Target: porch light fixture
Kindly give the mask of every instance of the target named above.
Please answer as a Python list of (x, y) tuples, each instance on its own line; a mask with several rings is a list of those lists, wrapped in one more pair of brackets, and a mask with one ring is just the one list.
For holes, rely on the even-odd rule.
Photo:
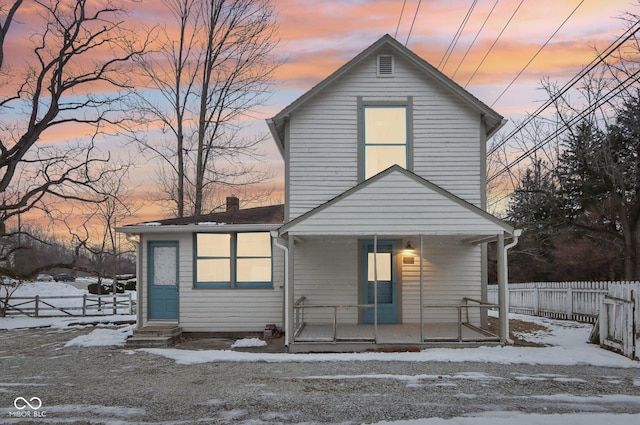
[(414, 264), (414, 258), (415, 248), (410, 244), (409, 240), (403, 251), (403, 257), (402, 255), (403, 264)]

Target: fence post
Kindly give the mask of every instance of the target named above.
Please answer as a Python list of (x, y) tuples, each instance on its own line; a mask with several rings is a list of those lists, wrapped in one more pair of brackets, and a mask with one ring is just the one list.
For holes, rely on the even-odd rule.
[(83, 298), (82, 315), (83, 317), (86, 316), (87, 300), (87, 295), (85, 294), (83, 294)]
[(117, 297), (116, 293), (114, 293), (113, 298), (113, 315), (117, 315)]
[(34, 316), (35, 317), (39, 317), (39, 295), (36, 295), (35, 298)]
[(131, 292), (129, 292), (128, 297), (129, 309), (129, 313), (130, 315), (133, 314), (132, 297)]
[(566, 308), (567, 320), (572, 320), (573, 318), (573, 290), (571, 287), (567, 288), (566, 297)]
[(534, 288), (533, 299), (534, 297), (533, 302), (534, 315), (537, 316), (539, 315), (539, 288), (537, 287)]
[(606, 301), (606, 295), (601, 296), (601, 302), (600, 309), (598, 317), (600, 346), (603, 347), (604, 343), (608, 336), (608, 313)]

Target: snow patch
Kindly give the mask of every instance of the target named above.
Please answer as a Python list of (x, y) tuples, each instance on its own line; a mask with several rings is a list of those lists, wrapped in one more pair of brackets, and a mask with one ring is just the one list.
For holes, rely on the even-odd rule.
[(241, 348), (260, 347), (265, 346), (268, 344), (266, 342), (257, 338), (243, 338), (245, 339), (240, 339), (235, 341), (231, 346), (231, 348)]
[(79, 336), (69, 341), (65, 344), (65, 348), (76, 346), (82, 347), (105, 346), (124, 346), (128, 336), (132, 335), (135, 325), (131, 325), (118, 329), (96, 329), (86, 335)]

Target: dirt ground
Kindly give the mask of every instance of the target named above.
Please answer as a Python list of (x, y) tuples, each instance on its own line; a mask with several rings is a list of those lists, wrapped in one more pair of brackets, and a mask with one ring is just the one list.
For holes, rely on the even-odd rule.
[[(531, 334), (540, 331), (545, 331), (547, 328), (538, 324), (511, 319), (509, 322), (510, 339), (514, 341), (514, 346), (520, 346), (539, 347), (544, 345), (524, 340), (520, 335), (525, 334)], [(497, 318), (489, 317), (489, 323), (490, 329), (497, 331), (499, 328), (499, 319)]]

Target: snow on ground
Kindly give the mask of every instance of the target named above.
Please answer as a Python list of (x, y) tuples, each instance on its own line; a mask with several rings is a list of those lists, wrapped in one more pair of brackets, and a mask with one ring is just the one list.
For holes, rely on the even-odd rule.
[(331, 361), (364, 361), (445, 362), (480, 362), (506, 364), (538, 364), (571, 366), (576, 365), (588, 365), (608, 367), (640, 368), (640, 363), (587, 342), (592, 325), (522, 315), (510, 314), (511, 318), (535, 323), (547, 328), (547, 330), (521, 336), (531, 341), (546, 345), (545, 347), (523, 347), (505, 346), (469, 348), (429, 348), (420, 352), (390, 353), (373, 352), (363, 353), (276, 354), (270, 353), (250, 353), (227, 350), (204, 350), (196, 351), (176, 349), (153, 348), (140, 350), (175, 360), (179, 364), (195, 364), (215, 362), (308, 362)]
[[(587, 365), (610, 367), (640, 368), (640, 362), (636, 362), (586, 342), (593, 326), (579, 323), (512, 314), (511, 318), (539, 324), (547, 330), (521, 335), (524, 339), (546, 345), (542, 347), (490, 347), (447, 349), (427, 349), (417, 353), (346, 353), (324, 354), (287, 354), (249, 353), (230, 350), (207, 350), (197, 351), (173, 349), (143, 349), (123, 352), (134, 355), (138, 352), (145, 352), (170, 358), (181, 364), (197, 364), (211, 362), (321, 362), (355, 361), (446, 362), (480, 362), (506, 364)], [(516, 423), (531, 425), (573, 425), (630, 424), (640, 423), (639, 415), (604, 413), (539, 414), (507, 411), (477, 413), (467, 416), (448, 419), (434, 418), (376, 423), (380, 425), (509, 425)], [(106, 324), (136, 319), (131, 315), (93, 317), (60, 317), (40, 318), (16, 317), (0, 318), (0, 329), (13, 329), (47, 327), (69, 330), (72, 326), (100, 323)], [(70, 339), (64, 347), (109, 346), (122, 346), (135, 326), (129, 325), (115, 328), (97, 328), (88, 334)], [(72, 295), (87, 292), (67, 284), (47, 282), (35, 282), (19, 288), (21, 296), (46, 295)], [(368, 375), (363, 376), (327, 375), (305, 377), (305, 379), (339, 380), (350, 379), (390, 379), (404, 381), (410, 385), (433, 380), (433, 376)], [(605, 395), (597, 398), (568, 394), (555, 394), (541, 397), (586, 404), (602, 401), (602, 397), (609, 397), (608, 401), (622, 403), (640, 403), (638, 397), (622, 395)], [(450, 376), (452, 379), (497, 382), (502, 378), (484, 374), (468, 372)], [(523, 374), (515, 379), (528, 380), (548, 380), (573, 381), (571, 377), (545, 374), (533, 375)], [(256, 347), (266, 343), (256, 338), (238, 340), (234, 347)], [(231, 411), (226, 419), (230, 421), (243, 416), (241, 411)], [(142, 413), (134, 409), (127, 414), (135, 416)], [(635, 379), (634, 385), (640, 385), (640, 379)]]
[(132, 335), (135, 325), (131, 325), (115, 329), (95, 329), (90, 334), (79, 336), (69, 341), (65, 345), (65, 347), (78, 346), (84, 347), (97, 346), (124, 346), (128, 336)]
[(501, 411), (499, 412), (486, 412), (475, 416), (465, 417), (459, 417), (448, 419), (435, 418), (389, 422), (385, 421), (376, 423), (376, 425), (487, 425), (512, 425), (515, 423), (523, 425), (591, 425), (614, 424), (618, 425), (629, 424), (638, 424), (638, 415), (624, 414), (578, 413), (574, 414), (529, 414), (518, 412), (511, 412)]
[[(111, 303), (113, 299), (112, 295), (106, 295), (100, 296), (88, 293), (87, 288), (90, 283), (98, 282), (96, 278), (77, 278), (75, 282), (25, 282), (18, 286), (12, 294), (10, 303), (28, 312), (33, 312), (35, 304), (34, 300), (36, 295), (40, 297), (39, 313), (44, 316), (59, 316), (67, 318), (68, 323), (76, 323), (80, 321), (87, 321), (86, 317), (77, 316), (73, 317), (68, 315), (59, 309), (65, 310), (73, 314), (81, 314), (85, 301), (82, 297), (87, 296), (85, 308), (87, 313), (94, 316), (89, 323), (105, 320), (94, 317), (99, 316), (111, 317), (106, 321), (118, 320), (115, 315), (109, 315), (114, 311)], [(42, 318), (34, 319), (21, 315), (12, 315), (6, 318), (0, 318), (0, 329), (11, 329), (35, 327), (60, 327), (59, 318)], [(124, 297), (131, 296), (132, 303), (136, 303), (137, 295), (136, 291), (126, 291), (125, 294), (118, 294), (118, 310), (119, 316), (125, 316), (129, 318), (120, 320), (135, 320), (135, 315), (129, 315), (128, 300)], [(0, 286), (0, 297), (4, 296), (7, 290), (12, 291), (12, 287)], [(104, 279), (105, 284), (112, 281)]]
[[(428, 362), (436, 361), (451, 362), (479, 362), (511, 364), (589, 365), (611, 367), (640, 368), (640, 363), (603, 349), (586, 341), (593, 326), (586, 324), (523, 315), (511, 314), (509, 318), (535, 323), (545, 327), (545, 331), (522, 335), (527, 340), (545, 345), (545, 347), (520, 347), (508, 346), (448, 349), (444, 348), (431, 348), (415, 353), (344, 353), (300, 354), (272, 353), (251, 353), (228, 350), (189, 350), (157, 348), (141, 350), (175, 360), (178, 364), (197, 364), (215, 362), (305, 362), (332, 361), (383, 361)], [(136, 320), (134, 315), (117, 315), (93, 317), (62, 317), (34, 318), (19, 316), (0, 318), (0, 329), (13, 329), (47, 327), (63, 329), (70, 326), (100, 323), (105, 324)], [(46, 282), (30, 282), (22, 285), (16, 292), (16, 296), (82, 295), (87, 292), (64, 283)], [(70, 341), (68, 345), (110, 345), (119, 346), (123, 345), (130, 330), (128, 328), (114, 330), (98, 329), (76, 341)], [(256, 338), (238, 340), (233, 347), (258, 347), (266, 343)]]
[(245, 339), (240, 339), (235, 341), (231, 346), (231, 348), (241, 348), (260, 347), (265, 346), (268, 344), (264, 341), (257, 338), (243, 338)]

